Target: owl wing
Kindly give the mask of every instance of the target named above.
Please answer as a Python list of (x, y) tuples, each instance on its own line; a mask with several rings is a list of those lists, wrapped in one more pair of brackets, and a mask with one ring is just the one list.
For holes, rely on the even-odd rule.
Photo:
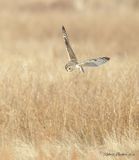
[(66, 47), (69, 57), (70, 61), (77, 62), (77, 59), (72, 48), (71, 47), (68, 37), (67, 33), (64, 26), (62, 26), (62, 30), (63, 36), (65, 43)]
[(93, 59), (89, 59), (84, 61), (78, 64), (84, 67), (96, 67), (101, 65), (105, 63), (111, 59), (108, 57), (98, 57), (100, 58)]

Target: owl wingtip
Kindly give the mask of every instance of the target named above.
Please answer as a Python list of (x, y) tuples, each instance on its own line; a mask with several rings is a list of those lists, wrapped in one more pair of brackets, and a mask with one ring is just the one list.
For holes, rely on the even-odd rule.
[(63, 24), (62, 26), (62, 30), (65, 30), (65, 28)]
[(108, 57), (103, 57), (107, 60), (110, 60), (110, 58)]

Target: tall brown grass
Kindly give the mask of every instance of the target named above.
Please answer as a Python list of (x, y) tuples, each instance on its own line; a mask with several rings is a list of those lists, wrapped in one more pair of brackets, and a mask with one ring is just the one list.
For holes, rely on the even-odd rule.
[[(6, 160), (19, 159), (39, 160), (56, 159), (86, 160), (115, 159), (135, 159), (139, 149), (139, 61), (139, 49), (138, 45), (139, 39), (139, 14), (138, 10), (129, 9), (127, 2), (121, 10), (117, 1), (111, 1), (116, 9), (105, 9), (101, 6), (96, 11), (94, 0), (91, 9), (88, 8), (80, 11), (71, 6), (76, 4), (71, 1), (65, 3), (65, 1), (32, 1), (11, 3), (7, 1), (0, 1), (1, 5), (4, 7), (0, 12), (0, 110), (0, 159)], [(80, 60), (91, 57), (107, 56), (111, 57), (110, 62), (98, 68), (94, 68), (86, 69), (85, 75), (78, 72), (68, 73), (64, 70), (64, 66), (67, 61), (67, 55), (61, 33), (61, 24), (66, 26), (73, 47)], [(115, 153), (127, 154), (123, 156), (114, 156)], [(66, 6), (65, 10), (61, 10), (60, 7)], [(97, 1), (102, 5), (104, 1)], [(90, 4), (91, 0), (86, 2)]]

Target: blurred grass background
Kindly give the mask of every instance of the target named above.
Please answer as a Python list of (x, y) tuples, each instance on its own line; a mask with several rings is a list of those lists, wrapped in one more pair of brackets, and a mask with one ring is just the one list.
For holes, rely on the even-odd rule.
[[(74, 0), (26, 0), (22, 1), (18, 0), (4, 1), (0, 0), (0, 5), (0, 148), (0, 155), (4, 160), (19, 159), (35, 159), (39, 160), (52, 159), (90, 160), (103, 159), (121, 159), (121, 157), (105, 156), (105, 153), (130, 153), (134, 154), (138, 152), (139, 148), (139, 68), (139, 1), (135, 0)], [(67, 55), (61, 32), (61, 25), (65, 25), (72, 45), (77, 56), (81, 60), (92, 57), (107, 56), (111, 57), (110, 62), (98, 68), (92, 69), (86, 69), (86, 74), (81, 74), (77, 72), (69, 73), (65, 71), (64, 66), (67, 61)], [(124, 156), (123, 159), (139, 159), (135, 156)]]

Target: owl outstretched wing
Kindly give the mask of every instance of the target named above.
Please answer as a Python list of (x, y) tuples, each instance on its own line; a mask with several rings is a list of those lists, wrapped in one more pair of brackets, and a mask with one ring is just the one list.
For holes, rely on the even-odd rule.
[(68, 37), (67, 33), (64, 26), (62, 26), (62, 30), (63, 36), (65, 43), (66, 47), (69, 57), (70, 61), (77, 62), (77, 59), (73, 50), (71, 47)]
[(100, 58), (93, 59), (89, 59), (84, 61), (78, 64), (84, 67), (96, 67), (101, 65), (105, 63), (111, 59), (108, 57), (98, 57)]

